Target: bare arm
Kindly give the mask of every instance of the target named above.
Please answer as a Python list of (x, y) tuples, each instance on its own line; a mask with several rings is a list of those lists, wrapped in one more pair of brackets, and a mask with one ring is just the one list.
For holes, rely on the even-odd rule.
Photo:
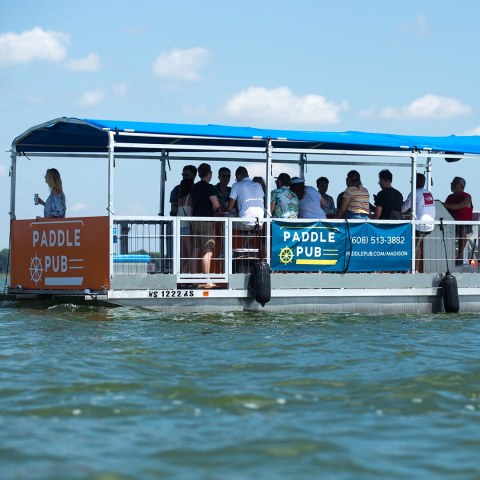
[(270, 205), (270, 212), (272, 215), (272, 217), (275, 211), (276, 202), (274, 201), (272, 201)]
[(350, 200), (347, 196), (347, 198), (344, 197), (342, 201), (341, 207), (337, 214), (336, 218), (343, 218), (348, 206)]
[(217, 196), (215, 195), (213, 195), (209, 197), (210, 201), (211, 201), (213, 210), (216, 211), (220, 210), (221, 207)]
[(383, 207), (379, 206), (376, 206), (374, 214), (373, 219), (378, 219), (380, 218)]
[(411, 195), (410, 193), (407, 197), (407, 199), (403, 202), (402, 209), (402, 213), (404, 213), (408, 211), (411, 207)]

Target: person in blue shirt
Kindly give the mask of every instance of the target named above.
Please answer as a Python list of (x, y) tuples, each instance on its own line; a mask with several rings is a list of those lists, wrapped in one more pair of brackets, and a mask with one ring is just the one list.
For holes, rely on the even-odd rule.
[(63, 190), (61, 176), (57, 169), (51, 168), (46, 170), (45, 181), (49, 187), (50, 193), (46, 201), (42, 200), (39, 196), (38, 201), (39, 204), (44, 206), (44, 218), (64, 218), (66, 214), (66, 199)]
[(298, 177), (293, 177), (290, 181), (290, 189), (295, 193), (299, 200), (299, 205), (298, 218), (325, 219), (326, 215), (321, 206), (321, 200), (320, 193), (313, 187), (305, 185), (305, 179)]

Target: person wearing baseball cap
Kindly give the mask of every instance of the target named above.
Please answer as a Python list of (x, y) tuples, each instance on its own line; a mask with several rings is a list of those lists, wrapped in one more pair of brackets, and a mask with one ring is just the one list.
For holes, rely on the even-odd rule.
[(298, 218), (325, 219), (326, 215), (324, 211), (321, 207), (321, 198), (319, 192), (313, 187), (309, 186), (305, 186), (305, 180), (300, 177), (292, 177), (290, 189), (296, 194), (299, 199), (299, 209)]

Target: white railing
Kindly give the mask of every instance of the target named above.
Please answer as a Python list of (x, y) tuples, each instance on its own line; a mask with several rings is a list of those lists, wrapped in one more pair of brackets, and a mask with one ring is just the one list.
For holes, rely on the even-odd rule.
[[(114, 217), (114, 235), (111, 246), (114, 260), (113, 275), (136, 274), (172, 274), (177, 276), (177, 283), (194, 284), (209, 281), (216, 283), (227, 283), (230, 275), (249, 273), (255, 261), (264, 257), (270, 264), (271, 244), (271, 227), (272, 219), (261, 219), (262, 224), (245, 225), (245, 219), (226, 217), (205, 218), (177, 217)], [(451, 221), (434, 221), (434, 230), (420, 241), (411, 243), (416, 246), (417, 262), (411, 257), (411, 273), (427, 273), (444, 272), (447, 263), (451, 271), (478, 272), (478, 263), (479, 249), (478, 240), (479, 222), (463, 222), (462, 225), (468, 225), (465, 238), (459, 238), (458, 223)], [(398, 224), (403, 222), (391, 221), (366, 220), (373, 224)], [(345, 224), (345, 220), (327, 220), (328, 225)], [(311, 220), (290, 220), (291, 223), (304, 223)], [(422, 222), (411, 221), (413, 228)], [(211, 251), (210, 262), (204, 256)], [(357, 220), (350, 223), (366, 222), (363, 220)]]

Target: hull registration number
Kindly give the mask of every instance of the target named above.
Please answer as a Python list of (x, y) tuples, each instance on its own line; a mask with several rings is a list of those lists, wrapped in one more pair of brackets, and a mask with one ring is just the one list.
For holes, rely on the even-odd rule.
[(148, 290), (148, 298), (190, 298), (196, 296), (194, 290)]

